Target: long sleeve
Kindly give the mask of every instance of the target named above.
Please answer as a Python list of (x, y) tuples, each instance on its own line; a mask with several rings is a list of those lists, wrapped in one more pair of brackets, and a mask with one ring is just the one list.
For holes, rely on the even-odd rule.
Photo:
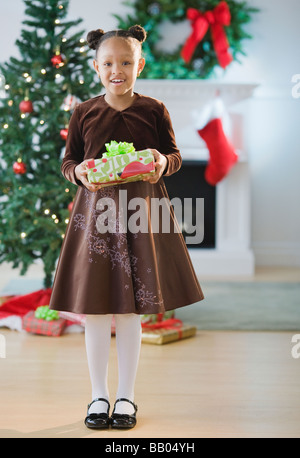
[(84, 142), (82, 136), (79, 120), (79, 107), (76, 107), (71, 117), (69, 125), (68, 135), (66, 143), (66, 148), (64, 157), (61, 166), (61, 171), (64, 177), (70, 182), (79, 186), (83, 186), (82, 185), (81, 181), (77, 180), (75, 173), (75, 167), (79, 164), (84, 160)]
[(139, 95), (135, 103), (129, 108), (119, 112), (110, 107), (101, 95), (82, 103), (76, 107), (70, 120), (68, 137), (66, 143), (66, 148), (61, 167), (62, 174), (70, 182), (79, 186), (83, 186), (80, 180), (76, 180), (75, 169), (84, 159), (99, 158), (105, 151), (105, 144), (111, 140), (133, 142), (137, 150), (152, 148), (156, 149), (167, 158), (168, 163), (164, 172), (164, 176), (172, 175), (180, 169), (182, 162), (180, 152), (177, 147), (174, 133), (169, 113), (163, 103), (152, 98)]
[(160, 151), (167, 159), (168, 163), (165, 170), (163, 174), (165, 176), (171, 175), (176, 172), (181, 168), (182, 162), (182, 158), (179, 149), (177, 148), (174, 131), (169, 113), (165, 106), (163, 105), (164, 110), (163, 115), (162, 123), (159, 131), (160, 147)]

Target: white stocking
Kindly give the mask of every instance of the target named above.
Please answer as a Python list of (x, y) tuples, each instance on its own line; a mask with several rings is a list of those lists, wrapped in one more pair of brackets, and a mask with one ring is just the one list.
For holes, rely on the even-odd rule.
[[(134, 314), (117, 314), (115, 317), (115, 326), (118, 361), (119, 381), (116, 399), (121, 398), (125, 398), (134, 402), (134, 388), (140, 353), (142, 332), (140, 315)], [(92, 399), (103, 397), (109, 401), (108, 378), (108, 370), (109, 352), (111, 340), (111, 330), (112, 314), (105, 315), (87, 315), (85, 326), (85, 337), (87, 357), (92, 388)], [(127, 402), (123, 401), (117, 403), (115, 413), (133, 414), (134, 410), (133, 406)], [(94, 403), (89, 409), (89, 413), (99, 413), (107, 411), (107, 403), (99, 401)]]
[[(85, 332), (85, 336), (86, 350), (89, 369), (92, 388), (92, 400), (102, 397), (109, 400), (108, 380), (108, 369), (109, 353), (111, 338), (111, 332), (112, 314), (108, 314), (104, 315), (86, 315)], [(94, 402), (89, 410), (89, 413), (98, 413), (107, 412), (108, 405), (102, 401)]]
[[(119, 381), (116, 399), (121, 398), (126, 398), (134, 402), (134, 388), (140, 353), (142, 332), (140, 315), (134, 314), (117, 314), (115, 317), (116, 339), (118, 358)], [(121, 414), (130, 414), (134, 413), (134, 408), (129, 402), (121, 401), (116, 404), (115, 412)]]

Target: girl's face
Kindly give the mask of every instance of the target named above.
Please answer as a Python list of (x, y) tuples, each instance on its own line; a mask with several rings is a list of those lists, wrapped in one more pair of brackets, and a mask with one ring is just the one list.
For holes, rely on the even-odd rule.
[(112, 37), (103, 42), (97, 53), (97, 57), (94, 61), (94, 67), (101, 80), (101, 81), (107, 92), (111, 95), (115, 96), (132, 95), (134, 86), (136, 79), (144, 68), (145, 61), (141, 56), (140, 46), (135, 43), (135, 39), (129, 39), (118, 37)]

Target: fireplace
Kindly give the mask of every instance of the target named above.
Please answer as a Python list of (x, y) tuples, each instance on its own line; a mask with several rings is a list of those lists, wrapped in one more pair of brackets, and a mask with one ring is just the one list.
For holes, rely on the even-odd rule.
[[(204, 174), (207, 162), (203, 161), (188, 160), (183, 162), (181, 169), (176, 173), (164, 179), (165, 183), (170, 199), (179, 198), (182, 203), (182, 209), (184, 208), (186, 198), (191, 204), (191, 214), (185, 219), (183, 210), (182, 213), (182, 220), (180, 226), (188, 248), (211, 249), (216, 249), (216, 188), (210, 185), (205, 181)], [(203, 233), (203, 239), (197, 241), (197, 237), (193, 236), (192, 228), (197, 224), (202, 226), (198, 232)], [(198, 221), (197, 216), (197, 200), (202, 199), (204, 204), (203, 213)], [(198, 243), (193, 243), (195, 238)], [(192, 243), (189, 243), (189, 239), (192, 239)], [(187, 227), (188, 224), (192, 227)]]
[[(165, 183), (170, 196), (189, 197), (196, 198), (195, 187), (199, 179), (199, 197), (204, 198), (205, 217), (204, 222), (204, 240), (198, 246), (188, 245), (189, 252), (196, 272), (200, 277), (251, 276), (254, 272), (254, 258), (250, 243), (250, 186), (246, 136), (247, 130), (247, 102), (257, 85), (251, 84), (220, 83), (210, 80), (138, 80), (136, 84), (136, 92), (156, 98), (164, 103), (170, 113), (176, 137), (177, 144), (180, 149), (183, 161), (182, 170), (170, 177), (165, 177)], [(228, 175), (213, 188), (203, 181), (203, 172), (209, 158), (209, 154), (205, 144), (196, 131), (191, 115), (193, 111), (203, 106), (215, 96), (217, 91), (220, 95), (230, 116), (230, 139), (238, 154), (239, 159)], [(186, 189), (182, 191), (182, 180)]]

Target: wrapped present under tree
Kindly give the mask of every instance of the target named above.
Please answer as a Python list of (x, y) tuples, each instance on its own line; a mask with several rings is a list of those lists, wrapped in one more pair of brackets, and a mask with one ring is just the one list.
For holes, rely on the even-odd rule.
[(51, 310), (50, 311), (48, 306), (39, 306), (35, 311), (31, 311), (26, 314), (23, 318), (22, 326), (24, 330), (30, 333), (49, 336), (60, 336), (63, 332), (66, 326), (67, 321), (59, 316), (58, 312)]
[(161, 345), (194, 336), (197, 331), (197, 327), (189, 324), (184, 324), (181, 320), (173, 318), (168, 319), (164, 320), (153, 323), (146, 323), (142, 325), (142, 342), (144, 343), (157, 344)]

